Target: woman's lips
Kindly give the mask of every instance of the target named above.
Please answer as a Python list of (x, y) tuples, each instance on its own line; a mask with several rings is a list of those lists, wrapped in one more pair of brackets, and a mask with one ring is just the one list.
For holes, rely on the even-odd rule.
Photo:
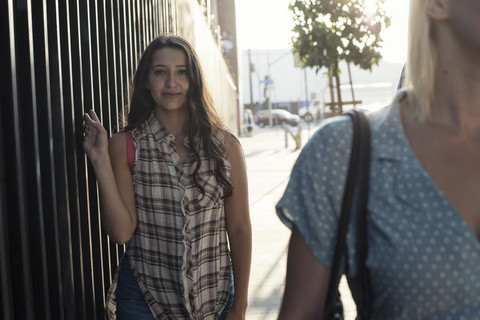
[(181, 94), (177, 93), (163, 93), (163, 94), (166, 98), (171, 99), (178, 97)]

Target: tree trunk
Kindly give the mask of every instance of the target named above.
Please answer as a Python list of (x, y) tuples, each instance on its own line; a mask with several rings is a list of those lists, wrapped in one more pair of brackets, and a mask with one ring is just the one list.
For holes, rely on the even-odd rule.
[(336, 61), (335, 64), (335, 73), (334, 71), (336, 81), (337, 97), (338, 102), (339, 114), (343, 114), (343, 106), (341, 94), (341, 87), (339, 74), (339, 70), (338, 61)]
[(351, 63), (347, 62), (348, 71), (349, 75), (349, 79), (351, 92), (353, 104), (353, 108), (356, 109), (356, 107), (354, 91), (352, 79), (351, 73), (350, 64)]
[(332, 70), (330, 69), (329, 68), (327, 73), (328, 75), (328, 83), (330, 91), (330, 95), (331, 99), (330, 98), (331, 103), (330, 107), (332, 115), (333, 116), (337, 115), (336, 114), (335, 98), (333, 86), (332, 75)]

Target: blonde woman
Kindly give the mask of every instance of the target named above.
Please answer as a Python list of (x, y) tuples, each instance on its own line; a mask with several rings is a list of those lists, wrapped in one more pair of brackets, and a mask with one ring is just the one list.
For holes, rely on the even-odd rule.
[[(410, 0), (409, 42), (405, 89), (399, 93), (389, 107), (369, 115), (372, 132), (372, 143), (367, 225), (368, 231), (368, 254), (366, 262), (370, 277), (371, 307), (370, 319), (480, 319), (480, 0)], [(289, 251), (285, 291), (279, 319), (322, 319), (323, 315), (343, 191), (351, 144), (351, 122), (345, 117), (338, 117), (322, 126), (304, 149), (292, 172), (291, 179), (284, 195), (277, 206), (277, 212), (284, 223), (292, 229)], [(345, 270), (348, 277), (355, 275), (356, 267), (353, 261), (355, 244), (351, 233), (347, 239), (348, 255)]]

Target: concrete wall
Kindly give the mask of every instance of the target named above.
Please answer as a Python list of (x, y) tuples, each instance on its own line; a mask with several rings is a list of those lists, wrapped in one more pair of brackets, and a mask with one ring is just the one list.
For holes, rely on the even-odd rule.
[(208, 88), (214, 101), (216, 109), (220, 116), (233, 133), (238, 134), (239, 130), (238, 116), (237, 87), (226, 62), (223, 56), (221, 44), (215, 34), (211, 30), (203, 9), (196, 0), (182, 0), (177, 2), (178, 25), (177, 26), (178, 33), (186, 38), (194, 45), (200, 60)]

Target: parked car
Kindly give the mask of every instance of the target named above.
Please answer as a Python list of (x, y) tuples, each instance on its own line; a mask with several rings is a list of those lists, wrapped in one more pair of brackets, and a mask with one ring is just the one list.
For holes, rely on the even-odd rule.
[[(301, 118), (297, 115), (295, 115), (285, 110), (281, 109), (272, 109), (272, 123), (275, 127), (275, 125), (280, 125), (287, 124), (293, 126), (297, 126), (301, 122)], [(263, 127), (269, 124), (269, 114), (270, 116), (269, 110), (259, 110), (255, 115), (255, 122), (258, 126)]]
[(300, 117), (306, 121), (306, 122), (310, 122), (316, 119), (322, 118), (323, 114), (323, 103), (320, 99), (315, 99), (310, 103), (308, 107), (301, 107), (298, 112)]

